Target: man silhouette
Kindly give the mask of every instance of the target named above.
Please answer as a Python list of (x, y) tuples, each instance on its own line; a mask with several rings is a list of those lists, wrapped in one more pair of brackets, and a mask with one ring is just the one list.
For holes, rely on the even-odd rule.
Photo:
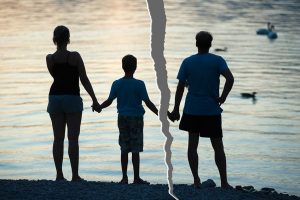
[[(199, 139), (199, 137), (209, 137), (215, 153), (215, 162), (218, 168), (221, 180), (221, 188), (231, 188), (227, 180), (226, 163), (226, 158), (223, 145), (222, 136), (221, 114), (222, 110), (220, 105), (224, 103), (233, 85), (234, 80), (233, 76), (224, 59), (220, 56), (209, 53), (209, 51), (213, 37), (209, 32), (201, 31), (196, 36), (196, 45), (198, 49), (198, 53), (183, 60), (177, 78), (179, 80), (176, 92), (174, 109), (169, 116), (171, 120), (179, 120), (180, 118), (179, 108), (185, 86), (188, 85), (188, 91), (182, 116), (179, 127), (180, 130), (187, 131), (189, 135), (188, 150), (188, 160), (194, 179), (194, 186), (200, 189), (201, 183), (198, 173), (198, 157), (197, 150)], [(226, 80), (221, 96), (219, 96), (219, 87), (220, 83), (219, 79), (220, 75), (224, 76)]]

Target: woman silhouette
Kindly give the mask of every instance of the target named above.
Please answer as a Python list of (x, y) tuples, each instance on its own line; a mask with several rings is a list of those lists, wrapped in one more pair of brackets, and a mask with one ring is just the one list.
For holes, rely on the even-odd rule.
[(49, 100), (47, 110), (51, 118), (54, 135), (53, 150), (53, 156), (57, 173), (56, 177), (56, 181), (66, 181), (63, 174), (62, 169), (64, 147), (65, 129), (67, 124), (68, 130), (68, 134), (69, 146), (68, 150), (72, 171), (72, 181), (80, 181), (84, 180), (78, 175), (79, 155), (79, 151), (78, 138), (80, 133), (80, 129), (83, 107), (82, 98), (80, 97), (79, 78), (85, 89), (93, 100), (93, 108), (100, 113), (101, 109), (100, 106), (96, 98), (91, 84), (86, 74), (85, 67), (82, 58), (78, 52), (72, 52), (67, 50), (67, 46), (70, 42), (70, 33), (68, 28), (64, 26), (57, 26), (54, 31), (53, 38), (53, 43), (57, 46), (57, 50), (52, 54), (48, 54), (46, 57), (47, 68), (54, 80), (49, 93)]

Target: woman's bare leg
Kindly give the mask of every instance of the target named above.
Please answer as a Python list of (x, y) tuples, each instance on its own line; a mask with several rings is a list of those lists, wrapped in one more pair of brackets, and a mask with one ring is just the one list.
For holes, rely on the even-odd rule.
[(53, 150), (53, 157), (56, 169), (57, 174), (56, 176), (56, 180), (63, 180), (64, 178), (62, 170), (63, 157), (64, 149), (64, 139), (65, 135), (66, 119), (64, 114), (62, 113), (60, 114), (50, 114), (50, 118), (51, 118), (54, 135)]
[(78, 140), (80, 132), (80, 128), (82, 116), (82, 112), (78, 113), (66, 114), (66, 118), (68, 130), (68, 135), (69, 145), (68, 152), (70, 160), (72, 171), (72, 180), (75, 181), (80, 179), (78, 172), (79, 160), (79, 147)]

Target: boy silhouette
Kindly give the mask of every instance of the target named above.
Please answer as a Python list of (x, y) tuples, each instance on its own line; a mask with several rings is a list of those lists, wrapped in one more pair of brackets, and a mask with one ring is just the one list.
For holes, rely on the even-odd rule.
[(144, 82), (140, 80), (135, 79), (133, 76), (137, 67), (137, 59), (132, 55), (125, 55), (122, 60), (122, 67), (125, 73), (124, 77), (114, 81), (111, 87), (111, 90), (108, 99), (101, 104), (101, 109), (108, 107), (112, 103), (115, 98), (117, 98), (118, 121), (119, 135), (119, 143), (121, 151), (121, 164), (123, 177), (120, 183), (124, 184), (128, 184), (127, 168), (128, 164), (128, 155), (130, 151), (132, 154), (132, 161), (134, 173), (134, 184), (150, 184), (150, 183), (140, 178), (139, 172), (140, 162), (140, 157), (139, 153), (143, 151), (143, 116), (145, 111), (142, 105), (142, 101), (144, 101), (147, 107), (158, 116), (158, 110), (149, 98), (147, 92)]

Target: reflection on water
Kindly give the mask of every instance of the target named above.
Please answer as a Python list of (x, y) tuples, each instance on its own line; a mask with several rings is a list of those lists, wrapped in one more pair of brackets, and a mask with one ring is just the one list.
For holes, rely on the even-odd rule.
[[(253, 185), (259, 187), (268, 186), (299, 195), (300, 181), (300, 151), (299, 147), (300, 135), (300, 84), (300, 61), (298, 57), (300, 46), (300, 29), (298, 25), (300, 4), (296, 0), (280, 1), (260, 1), (242, 2), (235, 0), (223, 1), (219, 0), (207, 1), (165, 0), (167, 19), (165, 53), (169, 78), (169, 85), (174, 97), (177, 71), (182, 59), (195, 52), (194, 35), (200, 30), (208, 30), (214, 34), (213, 49), (227, 47), (227, 52), (216, 52), (225, 57), (235, 76), (235, 85), (224, 107), (223, 121), (225, 149), (227, 153), (229, 179), (232, 184)], [(71, 1), (46, 0), (42, 2), (0, 0), (0, 108), (0, 178), (54, 179), (55, 173), (54, 165), (51, 154), (52, 134), (50, 120), (46, 111), (48, 93), (52, 80), (45, 67), (45, 55), (55, 50), (52, 40), (52, 32), (55, 25), (64, 24), (71, 29), (71, 43), (69, 48), (80, 52), (85, 62), (89, 76), (100, 102), (107, 97), (112, 81), (122, 76), (121, 59), (124, 55), (130, 53), (138, 57), (138, 66), (136, 77), (145, 81), (150, 96), (157, 105), (159, 101), (159, 92), (156, 85), (153, 64), (150, 56), (149, 29), (150, 23), (145, 1), (127, 1), (115, 0), (89, 1), (85, 0)], [(81, 153), (80, 169), (82, 176), (90, 180), (118, 181), (121, 176), (116, 118), (116, 104), (99, 114), (92, 113), (90, 109), (91, 102), (86, 92), (81, 88), (85, 108), (80, 139)], [(145, 151), (141, 155), (141, 175), (154, 183), (165, 183), (165, 171), (163, 149), (164, 136), (160, 133), (159, 120), (150, 112), (146, 110), (144, 135)], [(188, 166), (186, 155), (187, 135), (177, 129), (178, 122), (170, 127), (174, 138), (173, 147), (174, 183), (191, 183), (192, 178)], [(213, 159), (213, 152), (207, 139), (201, 139), (199, 149), (200, 164), (199, 169), (202, 179), (212, 178), (218, 182), (219, 178)], [(255, 34), (256, 29), (264, 27), (267, 21), (273, 21), (279, 36), (274, 42)], [(257, 92), (255, 105), (250, 99), (241, 99), (240, 92)], [(69, 180), (71, 173), (66, 151), (64, 169)], [(129, 165), (130, 173), (133, 168)]]

